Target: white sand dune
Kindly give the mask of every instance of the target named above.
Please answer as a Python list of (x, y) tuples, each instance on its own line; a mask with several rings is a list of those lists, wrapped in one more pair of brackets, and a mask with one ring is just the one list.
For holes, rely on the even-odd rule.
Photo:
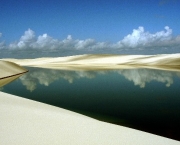
[(86, 54), (88, 55), (67, 56), (68, 57), (47, 58), (27, 59), (3, 59), (9, 61), (14, 62), (22, 66), (40, 67), (44, 68), (65, 69), (69, 70), (80, 69), (88, 70), (95, 69), (116, 69), (139, 68), (152, 68), (159, 69), (172, 70), (179, 71), (180, 69), (180, 54), (169, 54), (149, 55), (92, 55)]
[(49, 144), (56, 145), (179, 145), (180, 142), (162, 137), (147, 133), (128, 128), (107, 123), (96, 120), (76, 113), (52, 106), (22, 98), (8, 94), (0, 92), (0, 112), (1, 116), (0, 123), (0, 144), (5, 145), (19, 145), (23, 144), (30, 145), (51, 145)]

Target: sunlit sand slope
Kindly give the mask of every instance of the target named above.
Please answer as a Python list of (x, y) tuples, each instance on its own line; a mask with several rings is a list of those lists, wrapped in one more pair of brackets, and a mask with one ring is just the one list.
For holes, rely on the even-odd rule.
[(2, 87), (7, 84), (13, 81), (18, 78), (22, 75), (24, 74), (18, 74), (20, 75), (16, 75), (14, 76), (8, 77), (1, 79), (0, 80), (0, 87)]
[(49, 68), (70, 69), (99, 69), (121, 69), (125, 68), (142, 67), (156, 68), (165, 69), (169, 69), (180, 70), (180, 54), (163, 54), (159, 55), (81, 55), (64, 57), (50, 58), (46, 58), (28, 59), (24, 59), (20, 60), (16, 59), (7, 59), (5, 60), (11, 61), (23, 66), (27, 66), (40, 67)]
[(0, 80), (5, 78), (21, 74), (27, 72), (27, 70), (16, 64), (12, 62), (2, 61), (0, 61)]
[(132, 129), (98, 121), (82, 115), (76, 113), (52, 106), (30, 100), (22, 98), (8, 94), (0, 92), (0, 112), (1, 116), (0, 123), (0, 144), (5, 145), (20, 145), (24, 144), (28, 145), (32, 145), (36, 144), (41, 145), (98, 145), (179, 145), (180, 142), (162, 137), (139, 131)]

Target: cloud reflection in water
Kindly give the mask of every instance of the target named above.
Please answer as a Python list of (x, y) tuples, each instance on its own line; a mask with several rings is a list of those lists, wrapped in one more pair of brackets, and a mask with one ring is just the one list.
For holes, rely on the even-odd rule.
[(173, 84), (173, 78), (174, 74), (172, 72), (156, 70), (144, 69), (135, 69), (133, 70), (124, 70), (118, 71), (119, 74), (124, 76), (127, 80), (134, 82), (134, 85), (137, 85), (141, 87), (142, 88), (144, 88), (147, 82), (148, 83), (152, 81), (155, 81), (163, 83), (166, 83), (166, 87), (168, 87)]
[(33, 69), (31, 68), (29, 73), (26, 74), (19, 78), (24, 86), (26, 86), (26, 89), (32, 92), (32, 91), (36, 89), (37, 84), (42, 84), (40, 85), (48, 86), (55, 81), (62, 79), (64, 79), (68, 81), (69, 83), (73, 83), (74, 79), (85, 78), (93, 78), (97, 75), (93, 72), (89, 72), (77, 71), (63, 71), (59, 70), (43, 69)]
[(129, 69), (123, 70), (103, 71), (67, 71), (61, 70), (45, 69), (29, 68), (30, 71), (26, 74), (20, 77), (20, 80), (25, 87), (26, 85), (26, 89), (32, 92), (36, 89), (37, 85), (38, 84), (46, 86), (48, 86), (52, 83), (58, 80), (62, 79), (66, 80), (70, 83), (73, 83), (74, 80), (84, 78), (90, 79), (94, 78), (98, 75), (108, 75), (108, 73), (113, 72), (125, 77), (128, 80), (133, 82), (133, 83), (141, 88), (143, 88), (147, 85), (145, 84), (148, 83), (152, 81), (156, 81), (158, 82), (165, 83), (166, 87), (170, 87), (173, 83), (173, 77), (175, 76), (180, 77), (180, 72), (174, 72), (157, 70), (147, 69)]

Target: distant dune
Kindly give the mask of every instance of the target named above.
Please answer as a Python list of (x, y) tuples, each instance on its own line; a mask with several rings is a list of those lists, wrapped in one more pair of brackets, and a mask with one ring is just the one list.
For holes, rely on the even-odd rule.
[(169, 54), (149, 55), (102, 55), (88, 55), (90, 54), (72, 56), (62, 57), (50, 58), (46, 58), (26, 59), (5, 59), (3, 60), (14, 62), (20, 65), (25, 66), (38, 67), (47, 68), (62, 69), (66, 69), (70, 70), (77, 69), (89, 70), (94, 69), (117, 69), (138, 68), (150, 68), (159, 69), (172, 70), (179, 71), (180, 69), (180, 53), (176, 54)]

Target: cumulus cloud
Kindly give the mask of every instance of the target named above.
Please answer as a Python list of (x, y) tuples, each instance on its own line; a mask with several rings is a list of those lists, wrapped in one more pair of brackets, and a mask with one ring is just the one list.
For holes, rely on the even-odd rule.
[(18, 42), (11, 43), (9, 46), (9, 49), (17, 49), (15, 50), (24, 49), (29, 49), (40, 50), (38, 49), (47, 50), (52, 50), (57, 49), (55, 50), (61, 49), (65, 49), (69, 48), (76, 49), (82, 49), (87, 48), (91, 46), (94, 46), (96, 42), (92, 39), (80, 40), (73, 40), (71, 35), (68, 35), (66, 39), (62, 40), (55, 39), (46, 34), (41, 35), (37, 37), (35, 36), (35, 32), (30, 29), (28, 29), (20, 39)]
[[(179, 51), (180, 40), (180, 36), (173, 37), (172, 33), (172, 29), (171, 29), (167, 26), (165, 26), (164, 30), (156, 32), (157, 33), (151, 33), (147, 31), (145, 31), (144, 27), (140, 26), (139, 28), (133, 30), (131, 34), (129, 34), (126, 36), (121, 40), (115, 43), (103, 42), (98, 42), (95, 40), (90, 38), (85, 40), (73, 39), (71, 35), (68, 35), (67, 38), (63, 39), (64, 40), (55, 39), (47, 34), (43, 34), (39, 36), (36, 36), (34, 31), (30, 29), (24, 32), (24, 34), (19, 40), (14, 42), (7, 45), (3, 42), (0, 42), (0, 48), (2, 52), (3, 48), (5, 50), (11, 50), (15, 52), (21, 52), (23, 51), (25, 53), (29, 51), (34, 52), (38, 51), (39, 56), (42, 52), (42, 57), (46, 52), (50, 56), (51, 56), (51, 52), (64, 52), (68, 51), (77, 54), (77, 52), (88, 53), (94, 53), (98, 52), (105, 53), (110, 53), (114, 51), (116, 53), (126, 50), (128, 50), (132, 52), (132, 50), (146, 50), (157, 49), (155, 50), (162, 49), (178, 49)], [(2, 35), (0, 32), (0, 36)]]
[(19, 41), (20, 42), (15, 42), (10, 44), (9, 47), (9, 49), (20, 49), (27, 48), (32, 45), (35, 38), (35, 35), (33, 31), (29, 29), (26, 31), (25, 32), (23, 36), (21, 36), (21, 37)]
[(171, 40), (172, 36), (172, 29), (170, 29), (167, 25), (165, 28), (165, 31), (161, 31), (154, 34), (148, 33), (150, 32), (145, 32), (144, 28), (142, 27), (137, 28), (139, 29), (134, 29), (132, 33), (132, 34), (127, 35), (125, 38), (117, 43), (121, 46), (120, 47), (126, 46), (124, 47), (131, 47), (133, 48), (139, 46), (144, 46), (149, 44), (149, 45), (151, 44), (152, 45), (160, 43), (164, 41), (166, 41)]

